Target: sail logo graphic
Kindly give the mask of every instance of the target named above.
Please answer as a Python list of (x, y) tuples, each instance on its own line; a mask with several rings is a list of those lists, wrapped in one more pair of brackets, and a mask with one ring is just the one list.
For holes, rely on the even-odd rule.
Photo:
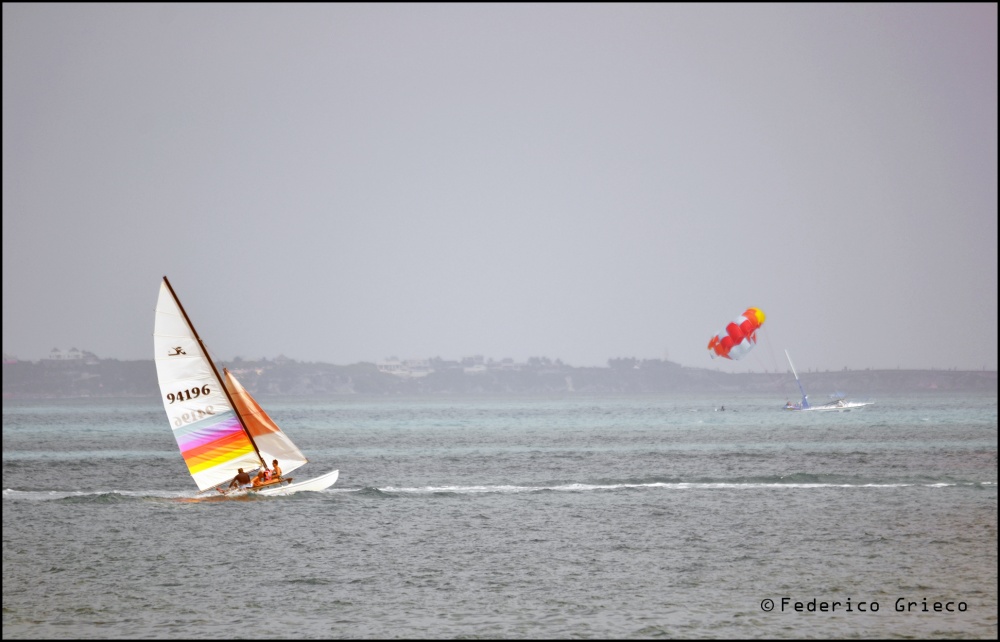
[(186, 353), (181, 346), (178, 346), (171, 349), (174, 350), (167, 355), (170, 356), (186, 355)]

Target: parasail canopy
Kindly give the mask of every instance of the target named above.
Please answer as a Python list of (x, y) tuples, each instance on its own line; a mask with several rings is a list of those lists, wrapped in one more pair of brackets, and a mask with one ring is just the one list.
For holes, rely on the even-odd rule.
[(748, 308), (743, 314), (732, 321), (720, 332), (711, 338), (708, 344), (708, 348), (711, 358), (722, 357), (734, 360), (739, 360), (749, 352), (757, 343), (756, 331), (765, 322), (765, 314), (757, 308)]

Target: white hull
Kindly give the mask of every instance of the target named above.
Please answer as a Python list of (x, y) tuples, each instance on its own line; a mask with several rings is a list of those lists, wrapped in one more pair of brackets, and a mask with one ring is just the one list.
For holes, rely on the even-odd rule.
[(288, 495), (304, 491), (321, 491), (333, 485), (339, 477), (339, 470), (334, 470), (322, 476), (300, 482), (276, 485), (258, 489), (252, 487), (235, 489), (223, 491), (219, 488), (219, 492), (228, 497), (243, 497), (249, 495)]
[(336, 482), (339, 476), (339, 470), (334, 470), (326, 474), (312, 479), (299, 482), (267, 488), (256, 491), (250, 491), (262, 495), (287, 495), (303, 491), (320, 491), (330, 487)]
[(816, 406), (812, 406), (805, 408), (786, 408), (787, 410), (802, 411), (815, 411), (838, 412), (844, 412), (864, 407), (872, 404), (874, 402), (861, 402), (845, 401), (843, 402), (838, 402)]

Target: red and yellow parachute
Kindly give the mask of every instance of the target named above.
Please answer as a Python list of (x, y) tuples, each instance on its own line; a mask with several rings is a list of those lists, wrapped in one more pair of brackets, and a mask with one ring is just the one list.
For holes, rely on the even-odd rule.
[(744, 313), (726, 326), (724, 330), (711, 338), (708, 344), (708, 349), (712, 358), (719, 356), (734, 360), (739, 360), (749, 352), (757, 343), (756, 331), (765, 322), (765, 314), (757, 308), (748, 308)]

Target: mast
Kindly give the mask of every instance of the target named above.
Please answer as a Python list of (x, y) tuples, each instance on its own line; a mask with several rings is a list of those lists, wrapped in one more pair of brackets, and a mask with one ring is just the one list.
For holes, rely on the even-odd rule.
[(253, 446), (261, 465), (266, 469), (267, 467), (257, 445), (249, 431), (242, 416), (210, 355), (205, 344), (194, 326), (166, 276), (164, 276), (163, 281), (181, 312), (184, 317), (185, 321), (200, 345), (203, 355), (212, 368), (213, 373), (228, 401), (244, 432)]
[(787, 359), (791, 367), (794, 376), (799, 388), (802, 395), (802, 409), (809, 408), (808, 397), (804, 391), (789, 354), (787, 349), (784, 350)]

